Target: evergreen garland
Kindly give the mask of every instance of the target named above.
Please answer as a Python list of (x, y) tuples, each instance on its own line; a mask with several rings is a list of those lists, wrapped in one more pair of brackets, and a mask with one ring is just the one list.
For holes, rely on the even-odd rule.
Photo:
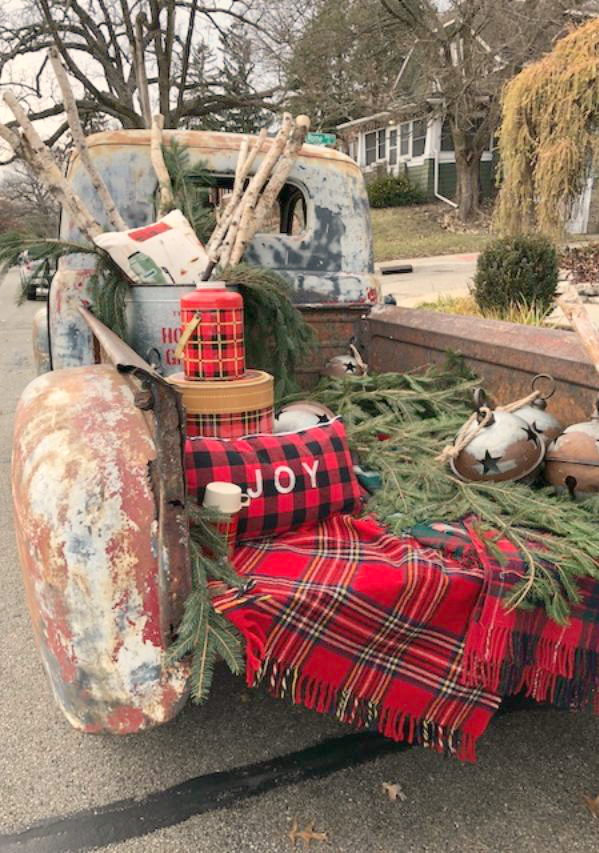
[(163, 154), (166, 167), (171, 179), (174, 201), (174, 208), (180, 210), (190, 223), (196, 235), (203, 243), (207, 243), (215, 226), (216, 220), (213, 209), (203, 203), (202, 194), (197, 189), (203, 187), (208, 188), (214, 183), (203, 161), (192, 163), (189, 150), (186, 146), (174, 140), (167, 146), (163, 146)]
[(305, 362), (315, 345), (316, 339), (314, 332), (292, 301), (292, 287), (283, 276), (266, 268), (243, 263), (222, 271), (222, 279), (229, 285), (238, 286), (244, 302), (245, 336), (246, 357), (249, 367), (271, 371), (275, 380), (275, 397), (277, 401), (299, 389), (295, 380), (295, 372), (299, 365)]
[(168, 657), (170, 663), (191, 655), (191, 694), (194, 701), (200, 703), (208, 698), (213, 678), (215, 661), (220, 654), (233, 674), (240, 675), (244, 669), (243, 643), (238, 632), (224, 616), (216, 612), (212, 606), (207, 580), (221, 580), (229, 586), (241, 589), (248, 582), (236, 574), (228, 558), (225, 538), (215, 528), (222, 516), (207, 508), (188, 506), (190, 524), (190, 545), (192, 568), (192, 590), (186, 601), (183, 619), (179, 627), (177, 638), (169, 650)]
[(92, 311), (97, 318), (126, 342), (128, 338), (128, 333), (126, 319), (126, 302), (130, 286), (119, 267), (106, 254), (98, 252), (95, 270), (90, 279), (90, 293), (92, 300)]
[(521, 551), (528, 565), (528, 576), (514, 590), (507, 603), (509, 607), (543, 606), (550, 617), (560, 624), (567, 621), (571, 605), (579, 600), (577, 578), (585, 575), (599, 578), (599, 529), (596, 522), (599, 511), (599, 496), (578, 504), (548, 488), (532, 488), (518, 483), (465, 483), (453, 475), (450, 469), (435, 460), (443, 448), (450, 443), (471, 412), (469, 403), (474, 382), (450, 367), (428, 369), (423, 375), (391, 374), (324, 381), (312, 396), (344, 417), (350, 443), (360, 455), (362, 466), (380, 471), (382, 486), (368, 506), (396, 533), (404, 532), (417, 523), (435, 520), (450, 522), (469, 515), (476, 516), (481, 532), (491, 530), (508, 539)]

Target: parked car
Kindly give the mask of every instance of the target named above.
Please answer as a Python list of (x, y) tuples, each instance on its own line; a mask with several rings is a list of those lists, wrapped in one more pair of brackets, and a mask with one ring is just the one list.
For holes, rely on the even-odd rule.
[(35, 261), (30, 258), (28, 252), (24, 252), (21, 256), (20, 263), (20, 280), (22, 292), (27, 299), (31, 300), (35, 300), (39, 298), (46, 299), (48, 295), (51, 281), (54, 274), (54, 270), (47, 259)]

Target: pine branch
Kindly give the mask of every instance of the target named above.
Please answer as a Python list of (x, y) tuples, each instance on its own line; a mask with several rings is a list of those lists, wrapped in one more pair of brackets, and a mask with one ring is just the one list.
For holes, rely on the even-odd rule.
[(278, 400), (298, 390), (294, 375), (299, 366), (306, 361), (315, 345), (315, 334), (291, 300), (292, 287), (282, 276), (269, 269), (242, 263), (224, 270), (221, 275), (227, 284), (238, 286), (244, 301), (246, 359), (252, 368), (269, 370), (275, 377), (275, 396)]
[[(568, 496), (554, 494), (550, 488), (533, 488), (517, 483), (466, 483), (456, 478), (448, 468), (434, 461), (445, 444), (450, 443), (470, 413), (470, 403), (473, 380), (455, 373), (453, 367), (431, 369), (422, 375), (390, 374), (325, 381), (313, 396), (344, 417), (351, 445), (359, 450), (363, 464), (380, 472), (383, 484), (369, 505), (397, 534), (419, 523), (433, 520), (452, 522), (465, 516), (476, 516), (481, 532), (494, 531), (511, 541), (522, 555), (528, 568), (527, 577), (513, 589), (507, 600), (508, 607), (542, 605), (552, 619), (560, 623), (567, 621), (571, 605), (579, 599), (577, 579), (584, 576), (599, 578), (599, 530), (596, 525), (599, 497), (575, 505)], [(384, 441), (378, 440), (381, 433), (390, 437)]]
[(187, 656), (192, 655), (191, 676), (191, 694), (194, 701), (200, 703), (208, 698), (213, 678), (216, 659), (221, 656), (234, 675), (244, 671), (243, 645), (240, 635), (232, 625), (212, 607), (207, 583), (209, 579), (222, 580), (230, 586), (241, 588), (247, 582), (236, 573), (227, 556), (227, 544), (225, 538), (215, 527), (222, 516), (210, 509), (190, 505), (189, 510), (192, 569), (192, 591), (186, 600), (183, 619), (179, 627), (177, 639), (169, 649), (168, 660), (173, 662)]

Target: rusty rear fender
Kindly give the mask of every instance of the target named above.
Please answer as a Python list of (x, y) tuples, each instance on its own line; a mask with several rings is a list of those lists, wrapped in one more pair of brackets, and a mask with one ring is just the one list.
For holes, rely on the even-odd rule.
[(187, 671), (185, 665), (166, 666), (165, 658), (179, 606), (173, 603), (172, 580), (180, 597), (186, 593), (188, 565), (172, 565), (176, 553), (161, 536), (161, 507), (165, 501), (156, 472), (160, 454), (149, 414), (135, 405), (135, 380), (107, 363), (51, 372), (38, 377), (24, 391), (16, 412), (12, 478), (17, 540), (28, 604), (38, 645), (56, 699), (72, 725), (85, 731), (134, 732), (169, 720), (187, 698)]

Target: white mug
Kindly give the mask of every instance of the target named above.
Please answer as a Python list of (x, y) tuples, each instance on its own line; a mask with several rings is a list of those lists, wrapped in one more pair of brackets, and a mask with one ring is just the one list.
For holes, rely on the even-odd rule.
[(203, 506), (215, 509), (223, 514), (232, 515), (240, 511), (241, 508), (249, 505), (251, 499), (248, 495), (244, 494), (239, 486), (231, 483), (215, 481), (210, 483), (206, 487), (203, 502)]

